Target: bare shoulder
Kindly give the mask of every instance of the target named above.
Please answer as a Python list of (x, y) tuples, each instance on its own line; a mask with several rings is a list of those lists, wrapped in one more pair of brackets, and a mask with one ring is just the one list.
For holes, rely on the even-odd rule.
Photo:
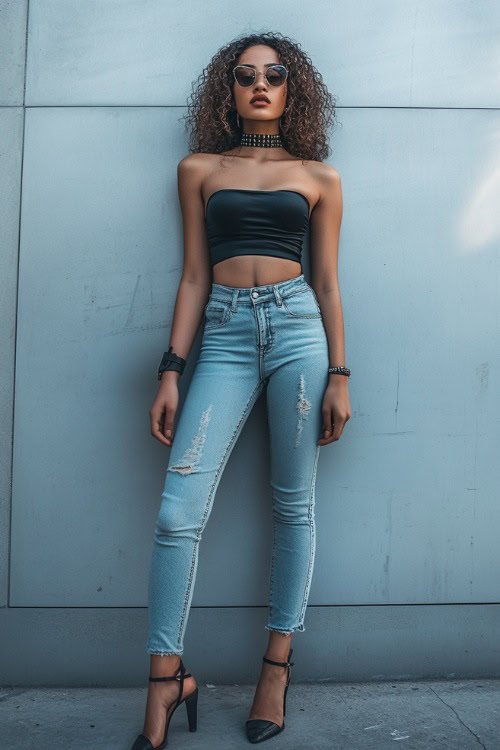
[(182, 165), (188, 168), (205, 165), (211, 164), (213, 160), (218, 155), (214, 154), (201, 152), (194, 152), (196, 153), (191, 153), (185, 156), (179, 161), (178, 166)]
[(316, 216), (325, 215), (331, 215), (333, 211), (342, 213), (342, 207), (343, 201), (340, 174), (336, 168), (326, 162), (309, 160), (307, 165), (311, 179), (314, 183), (317, 194), (317, 200), (313, 206), (320, 210), (311, 212)]
[(320, 190), (334, 186), (340, 182), (340, 175), (337, 169), (325, 162), (309, 160), (308, 165), (311, 175), (317, 183)]
[(334, 205), (341, 208), (342, 204), (342, 191), (340, 174), (338, 170), (330, 164), (323, 162), (314, 162), (314, 176), (318, 189), (319, 197), (318, 204), (330, 207)]
[(199, 152), (189, 154), (184, 157), (178, 162), (177, 169), (178, 186), (181, 191), (187, 194), (193, 194), (200, 191), (203, 183), (206, 177), (212, 171), (215, 155), (212, 154)]
[(307, 172), (312, 189), (315, 194), (316, 198), (313, 203), (313, 208), (321, 206), (325, 206), (340, 199), (341, 192), (340, 179), (340, 174), (333, 166), (325, 162), (308, 159), (303, 165)]
[(206, 171), (212, 163), (214, 155), (206, 153), (192, 153), (185, 156), (178, 162), (177, 171), (180, 176), (188, 176)]

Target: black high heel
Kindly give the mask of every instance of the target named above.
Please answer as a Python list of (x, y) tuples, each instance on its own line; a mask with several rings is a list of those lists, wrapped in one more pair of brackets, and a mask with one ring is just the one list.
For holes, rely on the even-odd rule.
[[(285, 723), (284, 718), (281, 726), (271, 721), (260, 719), (248, 719), (246, 722), (246, 731), (248, 739), (252, 743), (256, 743), (267, 740), (283, 731), (285, 727)], [(288, 671), (287, 681), (284, 693), (283, 706), (283, 717), (285, 717), (286, 709), (286, 699), (288, 687), (291, 679), (291, 667), (294, 663), (290, 661), (293, 651), (291, 647), (288, 657), (288, 661), (284, 662), (279, 662), (268, 659), (264, 655), (263, 660), (267, 663), (279, 666), (287, 667)]]
[(168, 729), (171, 718), (178, 706), (185, 702), (186, 706), (189, 727), (189, 731), (193, 732), (197, 730), (197, 719), (198, 687), (189, 695), (181, 700), (184, 684), (184, 679), (192, 676), (186, 669), (181, 658), (179, 667), (175, 675), (163, 677), (153, 677), (149, 676), (149, 681), (160, 681), (179, 680), (179, 691), (175, 705), (169, 716), (169, 712), (172, 704), (171, 702), (167, 708), (167, 717), (164, 736), (162, 743), (157, 746), (153, 746), (149, 738), (142, 733), (138, 735), (131, 749), (132, 750), (160, 750), (166, 747), (168, 742), (167, 737)]

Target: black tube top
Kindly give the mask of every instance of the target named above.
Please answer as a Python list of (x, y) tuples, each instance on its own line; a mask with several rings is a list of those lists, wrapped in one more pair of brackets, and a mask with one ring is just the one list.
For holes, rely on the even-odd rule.
[(301, 255), (304, 237), (308, 227), (310, 206), (307, 198), (301, 192), (290, 190), (259, 190), (226, 188), (215, 191), (207, 200), (205, 219), (212, 266), (230, 257), (249, 254), (273, 256), (301, 262)]

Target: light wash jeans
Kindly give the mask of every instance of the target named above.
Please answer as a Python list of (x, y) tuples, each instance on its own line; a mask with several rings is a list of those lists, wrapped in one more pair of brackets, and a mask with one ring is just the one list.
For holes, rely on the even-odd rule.
[(211, 511), (218, 484), (233, 447), (257, 398), (266, 386), (271, 453), (271, 486), (274, 530), (270, 576), (269, 617), (265, 629), (289, 633), (305, 630), (304, 621), (315, 557), (315, 480), (320, 447), (316, 444), (322, 433), (322, 399), (328, 383), (329, 351), (321, 311), (314, 291), (302, 275), (275, 284), (246, 288), (213, 284), (206, 308), (201, 349), (174, 434), (154, 537), (149, 588), (149, 622), (147, 652), (151, 654), (181, 654), (197, 570), (199, 542)]

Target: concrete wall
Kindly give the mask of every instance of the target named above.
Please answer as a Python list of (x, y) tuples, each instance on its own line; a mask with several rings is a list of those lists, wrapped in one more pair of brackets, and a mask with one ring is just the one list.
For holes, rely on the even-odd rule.
[[(333, 132), (331, 163), (342, 174), (344, 208), (339, 267), (345, 319), (352, 416), (340, 441), (321, 449), (316, 482), (317, 557), (304, 634), (295, 635), (296, 680), (500, 675), (496, 633), (500, 624), (499, 557), (499, 370), (498, 325), (500, 148), (499, 5), (493, 2), (325, 2), (268, 4), (264, 26), (223, 3), (82, 2), (75, 0), (0, 1), (0, 241), (1, 370), (0, 375), (0, 567), (1, 681), (16, 684), (143, 684), (149, 663), (146, 655), (147, 581), (153, 531), (168, 454), (150, 435), (148, 412), (156, 391), (155, 368), (168, 339), (182, 263), (182, 229), (174, 167), (187, 150), (181, 118), (192, 83), (218, 47), (243, 32), (274, 28), (300, 41), (338, 99), (341, 128)], [(186, 660), (203, 680), (251, 681), (265, 645), (271, 534), (268, 445), (265, 404), (260, 398), (231, 454), (200, 549), (200, 563), (186, 639)], [(180, 386), (184, 395), (200, 343), (197, 338)]]

